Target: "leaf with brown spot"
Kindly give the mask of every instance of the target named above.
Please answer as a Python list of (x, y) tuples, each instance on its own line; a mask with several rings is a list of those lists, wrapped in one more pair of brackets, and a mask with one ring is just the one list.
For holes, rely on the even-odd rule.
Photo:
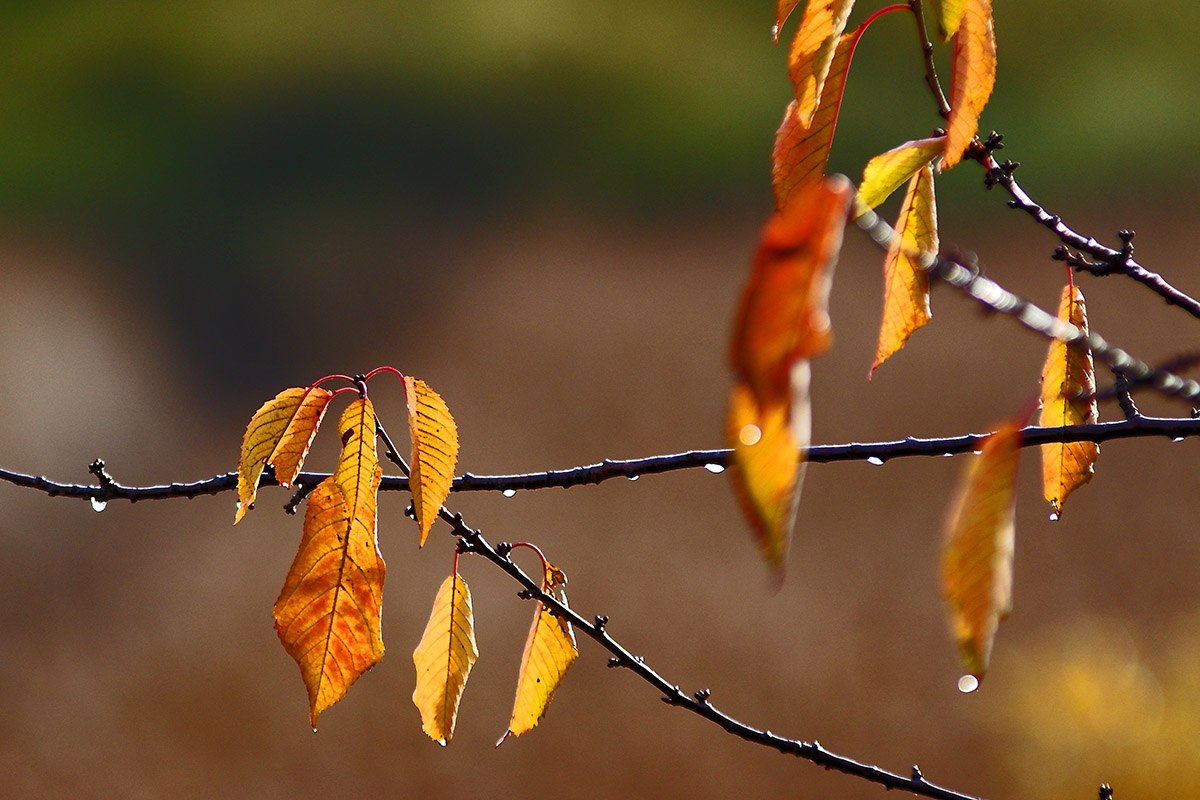
[(798, 124), (808, 127), (812, 125), (836, 50), (855, 0), (809, 0), (790, 50), (788, 67), (797, 102), (796, 115)]
[(979, 117), (985, 107), (994, 87), (996, 71), (996, 45), (992, 15), (991, 0), (967, 0), (961, 24), (955, 36), (954, 49), (952, 88), (944, 158), (941, 167), (944, 172), (957, 164), (977, 133)]
[(927, 139), (910, 141), (871, 159), (865, 167), (855, 203), (855, 217), (861, 215), (865, 210), (874, 208), (888, 198), (900, 185), (909, 180), (923, 167), (931, 163), (933, 159), (942, 153), (945, 145), (943, 136)]
[[(1043, 427), (1056, 427), (1096, 423), (1098, 419), (1094, 368), (1091, 350), (1085, 347), (1054, 340), (1051, 345), (1043, 368), (1041, 394), (1042, 407), (1039, 424)], [(1041, 445), (1044, 495), (1057, 514), (1061, 515), (1064, 503), (1072, 491), (1091, 480), (1100, 449), (1098, 443), (1082, 441), (1066, 443), (1050, 443)], [(1075, 326), (1087, 334), (1088, 326), (1084, 296), (1077, 286), (1070, 284), (1063, 289), (1057, 318)]]
[(471, 670), (479, 654), (475, 638), (470, 588), (455, 571), (443, 583), (439, 590), (423, 636), (413, 654), (417, 680), (412, 699), (422, 715), (424, 733), (443, 746), (452, 738), (461, 697)]
[(948, 516), (941, 566), (942, 586), (952, 629), (966, 671), (981, 680), (987, 669), (998, 625), (1011, 612), (1014, 539), (1015, 484), (1022, 429), (1021, 421), (1009, 421), (988, 437), (979, 455), (972, 457)]
[(442, 398), (421, 380), (405, 376), (404, 381), (409, 414), (409, 423), (412, 452), (409, 481), (420, 538), (419, 546), (423, 546), (430, 529), (451, 489), (459, 446), (455, 422)]
[(969, 0), (932, 0), (932, 4), (939, 31), (943, 41), (948, 41), (958, 31)]

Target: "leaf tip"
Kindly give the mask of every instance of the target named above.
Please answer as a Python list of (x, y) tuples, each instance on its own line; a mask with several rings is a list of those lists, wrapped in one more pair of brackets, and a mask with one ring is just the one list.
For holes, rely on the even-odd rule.
[(511, 729), (508, 729), (497, 741), (494, 746), (494, 748), (500, 747), (509, 737), (512, 733)]

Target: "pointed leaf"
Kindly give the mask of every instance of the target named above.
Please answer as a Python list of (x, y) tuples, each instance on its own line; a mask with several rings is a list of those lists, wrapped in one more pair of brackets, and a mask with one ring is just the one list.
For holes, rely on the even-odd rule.
[(911, 335), (930, 320), (928, 274), (918, 266), (920, 257), (925, 254), (936, 255), (939, 247), (932, 167), (926, 163), (911, 179), (896, 227), (897, 232), (886, 256), (884, 267), (884, 309), (876, 355), (870, 375), (889, 357), (903, 347)]
[(921, 169), (944, 151), (945, 143), (943, 136), (929, 139), (910, 141), (871, 159), (864, 168), (862, 182), (857, 190), (855, 217), (867, 209), (873, 209), (885, 200), (903, 183), (909, 180)]
[(285, 649), (298, 664), (308, 692), (311, 724), (315, 731), (320, 712), (343, 697), (351, 684), (382, 657), (384, 650), (380, 632), (380, 609), (385, 567), (373, 538), (363, 538), (361, 527), (352, 526), (346, 497), (332, 476), (317, 486), (308, 499), (301, 543), (274, 608), (275, 628)]
[(796, 115), (798, 123), (804, 126), (811, 126), (830, 70), (836, 48), (844, 30), (855, 0), (809, 0), (789, 54), (789, 75), (793, 84), (797, 103)]
[(252, 418), (244, 434), (238, 470), (238, 487), (239, 503), (234, 522), (239, 522), (254, 502), (259, 481), (262, 473), (268, 463), (275, 463), (277, 480), (286, 487), (299, 471), (300, 466), (326, 406), (332, 394), (321, 387), (293, 387), (285, 390), (259, 408)]
[[(1043, 428), (1097, 423), (1098, 419), (1097, 401), (1094, 396), (1086, 400), (1077, 399), (1082, 395), (1093, 395), (1095, 391), (1095, 377), (1092, 355), (1089, 349), (1054, 341), (1050, 347), (1042, 374), (1042, 409), (1039, 423)], [(1042, 444), (1043, 485), (1045, 497), (1057, 514), (1061, 515), (1064, 502), (1072, 491), (1091, 480), (1100, 449), (1098, 443), (1084, 442)], [(1057, 318), (1076, 326), (1087, 334), (1088, 327), (1084, 297), (1074, 284), (1064, 287)]]
[(932, 4), (939, 31), (943, 41), (948, 41), (958, 30), (969, 0), (932, 0)]
[(1022, 425), (1018, 420), (1003, 425), (987, 439), (979, 455), (972, 458), (949, 514), (942, 557), (942, 587), (953, 631), (966, 671), (982, 680), (988, 665), (998, 623), (1007, 617), (1012, 608), (1012, 570), (1014, 547), (1014, 493)]
[(425, 734), (443, 746), (452, 738), (461, 697), (470, 672), (479, 654), (475, 638), (472, 606), (469, 587), (456, 572), (442, 582), (424, 633), (413, 655), (417, 678), (412, 700), (421, 713)]
[(944, 159), (940, 168), (943, 172), (957, 164), (976, 135), (979, 117), (985, 107), (994, 87), (996, 70), (996, 44), (993, 25), (991, 0), (966, 0), (966, 9), (954, 41), (953, 77)]
[[(544, 715), (560, 683), (578, 654), (574, 633), (569, 622), (556, 616), (539, 601), (522, 657), (514, 706), (508, 730), (498, 742), (497, 747), (510, 735), (518, 736), (536, 726)], [(566, 605), (565, 574), (547, 562), (544, 572), (542, 590)]]
[(800, 0), (777, 0), (776, 21), (772, 29), (772, 34), (773, 40), (777, 43), (780, 30)]
[(371, 543), (372, 548), (376, 547), (376, 511), (377, 489), (382, 473), (378, 463), (376, 444), (376, 425), (373, 407), (369, 399), (361, 396), (349, 405), (340, 418), (338, 428), (342, 443), (342, 453), (333, 476), (344, 496), (355, 537), (358, 541)]
[(408, 407), (412, 449), (410, 483), (414, 509), (420, 532), (420, 547), (424, 544), (429, 531), (451, 489), (459, 446), (455, 422), (442, 398), (422, 381), (406, 376), (404, 380)]

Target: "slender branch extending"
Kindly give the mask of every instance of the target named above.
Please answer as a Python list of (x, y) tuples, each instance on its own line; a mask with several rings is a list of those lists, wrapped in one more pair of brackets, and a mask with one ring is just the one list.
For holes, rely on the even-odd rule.
[(933, 59), (934, 48), (929, 36), (923, 12), (923, 5), (921, 0), (909, 0), (909, 5), (914, 15), (924, 64), (924, 70), (926, 83), (938, 107), (939, 114), (945, 119), (950, 116), (950, 107), (941, 88)]

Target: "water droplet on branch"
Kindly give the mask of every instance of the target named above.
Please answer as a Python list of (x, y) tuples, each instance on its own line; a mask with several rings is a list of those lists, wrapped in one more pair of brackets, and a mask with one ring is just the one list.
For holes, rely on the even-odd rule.
[(507, 498), (511, 498), (515, 496), (517, 490), (511, 488), (503, 490), (502, 495)]
[(107, 506), (107, 502), (99, 499), (94, 496), (90, 498), (90, 503), (93, 510), (98, 513), (104, 511)]
[(725, 471), (725, 467), (723, 465), (715, 463), (706, 464), (704, 468), (711, 473), (715, 474), (719, 474)]
[(867, 463), (876, 466), (881, 466), (884, 464), (884, 460), (882, 458), (875, 456), (871, 456), (866, 459)]
[(969, 674), (965, 674), (958, 679), (957, 686), (960, 692), (965, 694), (974, 692), (979, 687), (979, 680), (973, 675)]

